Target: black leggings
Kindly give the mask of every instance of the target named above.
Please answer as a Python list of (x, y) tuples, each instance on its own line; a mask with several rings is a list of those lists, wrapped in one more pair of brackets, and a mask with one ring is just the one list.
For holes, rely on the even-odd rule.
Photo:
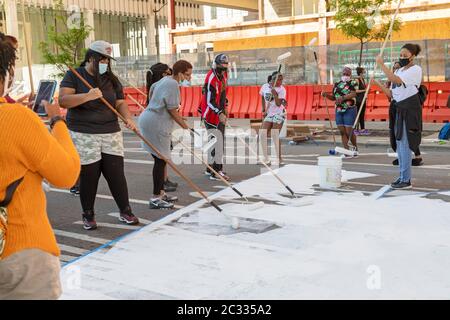
[(152, 158), (153, 157), (155, 161), (153, 169), (153, 183), (154, 189), (153, 193), (156, 197), (160, 195), (162, 190), (164, 190), (165, 174), (166, 161), (163, 160), (159, 158), (152, 154)]
[(129, 203), (128, 191), (127, 184), (124, 172), (124, 157), (112, 155), (102, 153), (101, 156), (102, 156), (101, 160), (92, 164), (81, 166), (80, 181), (80, 197), (82, 208), (84, 212), (94, 210), (94, 205), (100, 176), (102, 173), (107, 182), (113, 197), (121, 213), (126, 213), (131, 211)]
[(361, 130), (364, 130), (365, 128), (365, 115), (366, 107), (366, 103), (364, 103), (364, 105), (359, 107), (358, 110), (359, 112), (359, 108), (362, 108), (359, 119), (359, 125)]

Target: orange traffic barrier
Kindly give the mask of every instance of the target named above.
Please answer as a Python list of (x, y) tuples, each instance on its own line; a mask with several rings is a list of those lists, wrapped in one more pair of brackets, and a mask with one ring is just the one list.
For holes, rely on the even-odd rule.
[[(287, 97), (287, 115), (289, 120), (318, 120), (322, 121), (329, 120), (325, 102), (321, 95), (321, 87), (317, 85), (286, 85)], [(228, 113), (230, 118), (239, 118), (262, 119), (261, 106), (261, 98), (259, 94), (260, 86), (229, 86), (228, 91)], [(448, 97), (450, 92), (450, 82), (424, 83), (429, 91), (427, 99), (424, 104), (423, 117), (424, 122), (450, 122), (450, 110), (447, 106)], [(389, 101), (380, 88), (374, 85), (368, 94), (365, 118), (369, 121), (388, 121)], [(198, 109), (202, 96), (202, 87), (181, 87), (181, 114), (185, 117), (199, 117)], [(131, 99), (126, 96), (130, 95), (141, 104), (145, 106), (145, 96), (131, 88), (123, 88), (131, 113), (138, 116), (143, 110)], [(333, 101), (327, 100), (331, 120), (335, 119), (334, 105)], [(325, 92), (331, 92), (333, 85), (325, 85)]]

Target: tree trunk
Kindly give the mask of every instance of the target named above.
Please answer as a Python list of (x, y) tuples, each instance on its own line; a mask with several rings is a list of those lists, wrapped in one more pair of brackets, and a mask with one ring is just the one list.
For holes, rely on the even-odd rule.
[(362, 58), (363, 48), (364, 43), (361, 39), (360, 41), (360, 55), (359, 62), (358, 66), (361, 67), (362, 62)]

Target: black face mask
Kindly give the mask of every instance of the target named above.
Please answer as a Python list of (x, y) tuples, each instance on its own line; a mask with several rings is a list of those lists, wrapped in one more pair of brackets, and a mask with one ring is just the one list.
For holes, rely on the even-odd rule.
[(401, 58), (400, 60), (399, 58), (399, 63), (401, 67), (403, 67), (407, 66), (410, 62), (410, 58)]

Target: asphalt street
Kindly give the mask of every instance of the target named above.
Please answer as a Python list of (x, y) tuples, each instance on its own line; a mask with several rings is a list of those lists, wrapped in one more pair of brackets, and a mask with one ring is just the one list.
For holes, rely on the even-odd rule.
[[(117, 220), (118, 209), (111, 195), (105, 180), (101, 177), (95, 206), (96, 218), (99, 228), (92, 231), (85, 231), (81, 224), (81, 206), (78, 197), (72, 195), (66, 190), (52, 189), (47, 195), (49, 216), (62, 252), (61, 260), (63, 264), (73, 260), (114, 240), (165, 216), (180, 208), (199, 200), (199, 195), (194, 192), (187, 183), (170, 171), (171, 180), (179, 183), (179, 188), (174, 194), (180, 198), (174, 210), (152, 210), (147, 206), (153, 190), (152, 177), (153, 159), (142, 149), (138, 138), (129, 132), (124, 132), (125, 154), (125, 170), (132, 209), (141, 220), (140, 226), (127, 226)], [(391, 182), (397, 178), (398, 168), (392, 165), (393, 158), (387, 157), (385, 146), (374, 146), (360, 149), (360, 156), (355, 159), (345, 159), (343, 169), (375, 174), (376, 176), (343, 183), (341, 190), (356, 190), (366, 192), (372, 192)], [(450, 190), (450, 150), (426, 151), (423, 156), (425, 164), (420, 167), (413, 167), (413, 190), (408, 192), (427, 192), (429, 197), (436, 197), (450, 203), (450, 196), (436, 195), (437, 191)], [(255, 159), (248, 156), (250, 152), (241, 144), (227, 146), (227, 159), (225, 170), (235, 183), (251, 178), (261, 173), (261, 166), (257, 165)], [(290, 145), (285, 142), (283, 146), (284, 163), (291, 164), (317, 165), (317, 156), (326, 156), (331, 146), (323, 145), (318, 146), (311, 142), (307, 142), (297, 145)], [(178, 167), (205, 192), (214, 193), (225, 187), (221, 181), (212, 181), (203, 174), (205, 166), (201, 164), (182, 164)], [(274, 179), (273, 188), (279, 192), (287, 191)]]

